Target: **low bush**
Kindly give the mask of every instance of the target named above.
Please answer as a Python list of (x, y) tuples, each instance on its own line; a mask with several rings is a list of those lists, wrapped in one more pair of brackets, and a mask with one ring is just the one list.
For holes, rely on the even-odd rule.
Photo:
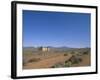
[(72, 64), (77, 64), (82, 61), (82, 58), (76, 55), (74, 55), (68, 60), (72, 62)]
[(52, 68), (56, 68), (63, 67), (63, 63), (58, 63), (56, 64), (50, 67)]
[(68, 56), (68, 54), (64, 54), (64, 56)]
[(29, 60), (28, 62), (32, 63), (30, 62), (36, 62), (40, 60), (40, 58), (33, 58)]
[(65, 61), (64, 67), (71, 67), (72, 66), (72, 62), (71, 61), (67, 61), (66, 63)]
[(89, 53), (87, 52), (83, 52), (83, 54), (87, 55)]

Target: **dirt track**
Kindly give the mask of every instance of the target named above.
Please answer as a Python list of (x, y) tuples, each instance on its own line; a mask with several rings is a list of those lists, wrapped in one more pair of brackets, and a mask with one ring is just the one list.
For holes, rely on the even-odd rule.
[(37, 62), (27, 63), (27, 65), (22, 68), (27, 69), (41, 68), (48, 68), (56, 64), (57, 63), (65, 62), (66, 60), (71, 59), (69, 58), (73, 55), (69, 54), (66, 56), (65, 56), (62, 54), (58, 55), (53, 57), (51, 57), (44, 59), (43, 59)]

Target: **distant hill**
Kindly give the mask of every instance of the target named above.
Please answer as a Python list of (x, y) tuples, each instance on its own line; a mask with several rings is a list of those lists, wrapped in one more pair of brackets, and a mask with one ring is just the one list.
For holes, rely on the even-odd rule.
[[(47, 47), (51, 50), (49, 51), (80, 51), (84, 50), (83, 51), (91, 49), (89, 48), (72, 48), (64, 46), (60, 47), (55, 47), (49, 46)], [(23, 50), (25, 52), (31, 52), (38, 51), (38, 47), (24, 47)]]
[(73, 48), (67, 47), (50, 47), (49, 46), (50, 50), (55, 51), (65, 51)]

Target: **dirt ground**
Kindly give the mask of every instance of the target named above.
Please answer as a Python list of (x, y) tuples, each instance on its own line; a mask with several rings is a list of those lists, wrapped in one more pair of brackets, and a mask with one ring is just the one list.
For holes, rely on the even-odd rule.
[[(24, 54), (23, 57), (24, 58), (23, 61), (23, 69), (33, 69), (46, 68), (50, 68), (55, 65), (58, 64), (63, 64), (71, 58), (73, 54), (62, 52), (55, 52), (57, 53), (53, 52), (39, 52), (35, 54), (27, 54), (29, 55)], [(88, 55), (82, 55), (81, 57), (82, 61), (76, 64), (73, 64), (69, 67), (75, 67), (86, 66), (90, 66), (91, 64), (90, 65), (91, 61), (90, 54), (86, 54)]]

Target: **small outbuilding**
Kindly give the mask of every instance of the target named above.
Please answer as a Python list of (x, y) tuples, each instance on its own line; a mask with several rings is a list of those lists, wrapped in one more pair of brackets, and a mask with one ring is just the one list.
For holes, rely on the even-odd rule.
[(45, 51), (43, 52), (48, 51), (51, 50), (47, 47), (39, 47), (38, 50), (41, 51)]

